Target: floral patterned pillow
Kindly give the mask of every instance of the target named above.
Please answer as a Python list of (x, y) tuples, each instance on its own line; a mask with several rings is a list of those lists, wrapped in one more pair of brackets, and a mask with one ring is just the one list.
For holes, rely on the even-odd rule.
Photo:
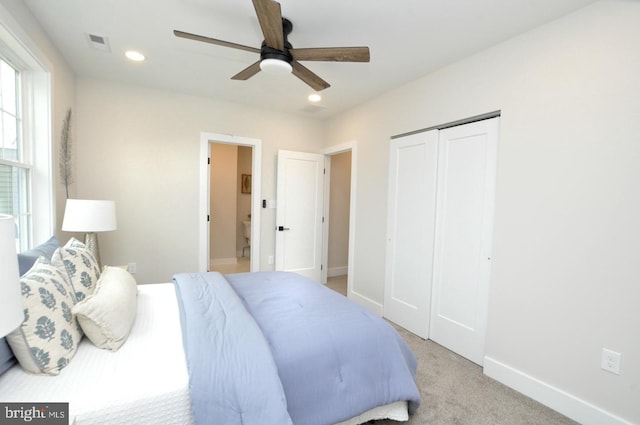
[(34, 265), (20, 280), (21, 284), (25, 319), (21, 326), (7, 336), (7, 340), (14, 354), (23, 368), (31, 373), (56, 375), (66, 366), (74, 355), (82, 336), (82, 332), (75, 316), (72, 312), (75, 300), (72, 294), (72, 288), (64, 269), (60, 269), (51, 264), (49, 260), (40, 256)]
[(76, 302), (80, 301), (92, 294), (100, 276), (100, 272), (98, 264), (94, 256), (85, 244), (72, 237), (64, 246), (57, 249), (52, 256), (51, 263), (58, 268), (64, 268), (74, 289), (73, 295)]

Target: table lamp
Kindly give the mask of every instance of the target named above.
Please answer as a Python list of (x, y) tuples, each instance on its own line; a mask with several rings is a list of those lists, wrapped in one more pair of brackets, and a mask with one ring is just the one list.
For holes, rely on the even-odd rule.
[(62, 227), (62, 231), (77, 232), (85, 232), (85, 244), (94, 256), (100, 268), (102, 267), (100, 259), (97, 232), (113, 231), (117, 229), (115, 207), (115, 202), (108, 200), (96, 200), (68, 199), (66, 205)]
[(16, 237), (15, 232), (16, 222), (14, 217), (9, 215), (0, 214), (0, 337), (4, 337), (21, 325), (24, 319), (24, 315), (21, 291), (20, 286), (20, 280), (16, 247)]

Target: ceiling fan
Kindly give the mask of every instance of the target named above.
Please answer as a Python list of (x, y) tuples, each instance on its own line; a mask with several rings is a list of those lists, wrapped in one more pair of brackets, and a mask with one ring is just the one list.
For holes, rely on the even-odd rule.
[(293, 28), (293, 24), (287, 19), (282, 17), (280, 4), (272, 0), (252, 0), (265, 39), (260, 49), (252, 47), (185, 32), (174, 30), (174, 36), (252, 52), (261, 54), (259, 60), (230, 78), (234, 80), (247, 80), (262, 70), (279, 69), (292, 73), (315, 90), (319, 91), (330, 87), (330, 84), (298, 62), (301, 61), (370, 62), (369, 47), (296, 48), (295, 49), (287, 39)]

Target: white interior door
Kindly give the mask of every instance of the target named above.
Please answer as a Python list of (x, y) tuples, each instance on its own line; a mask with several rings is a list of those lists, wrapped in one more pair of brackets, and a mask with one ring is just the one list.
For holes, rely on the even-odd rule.
[(384, 316), (394, 322), (425, 339), (429, 337), (429, 329), (431, 298), (431, 283), (433, 263), (433, 250), (438, 150), (438, 129), (391, 140), (390, 147), (387, 240), (384, 304)]
[(482, 366), (484, 354), (486, 321), (488, 305), (491, 242), (499, 117), (441, 130), (439, 137), (438, 181), (437, 208), (431, 318), (429, 338)]
[(275, 264), (276, 270), (297, 272), (320, 283), (321, 273), (323, 229), (323, 221), (324, 155), (289, 151), (279, 151), (277, 169), (276, 247)]

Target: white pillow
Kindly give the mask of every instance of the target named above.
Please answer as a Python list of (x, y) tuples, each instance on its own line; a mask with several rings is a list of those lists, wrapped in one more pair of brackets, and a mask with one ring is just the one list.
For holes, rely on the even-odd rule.
[(7, 336), (7, 341), (22, 367), (27, 371), (38, 374), (42, 373), (56, 375), (67, 365), (76, 352), (82, 333), (77, 321), (72, 312), (74, 301), (72, 290), (66, 271), (53, 266), (46, 257), (39, 257), (31, 269), (20, 278), (25, 318), (21, 326)]
[(97, 347), (117, 351), (127, 338), (136, 316), (137, 304), (137, 284), (133, 276), (122, 268), (105, 266), (93, 293), (75, 305), (72, 310), (84, 332), (93, 344)]

